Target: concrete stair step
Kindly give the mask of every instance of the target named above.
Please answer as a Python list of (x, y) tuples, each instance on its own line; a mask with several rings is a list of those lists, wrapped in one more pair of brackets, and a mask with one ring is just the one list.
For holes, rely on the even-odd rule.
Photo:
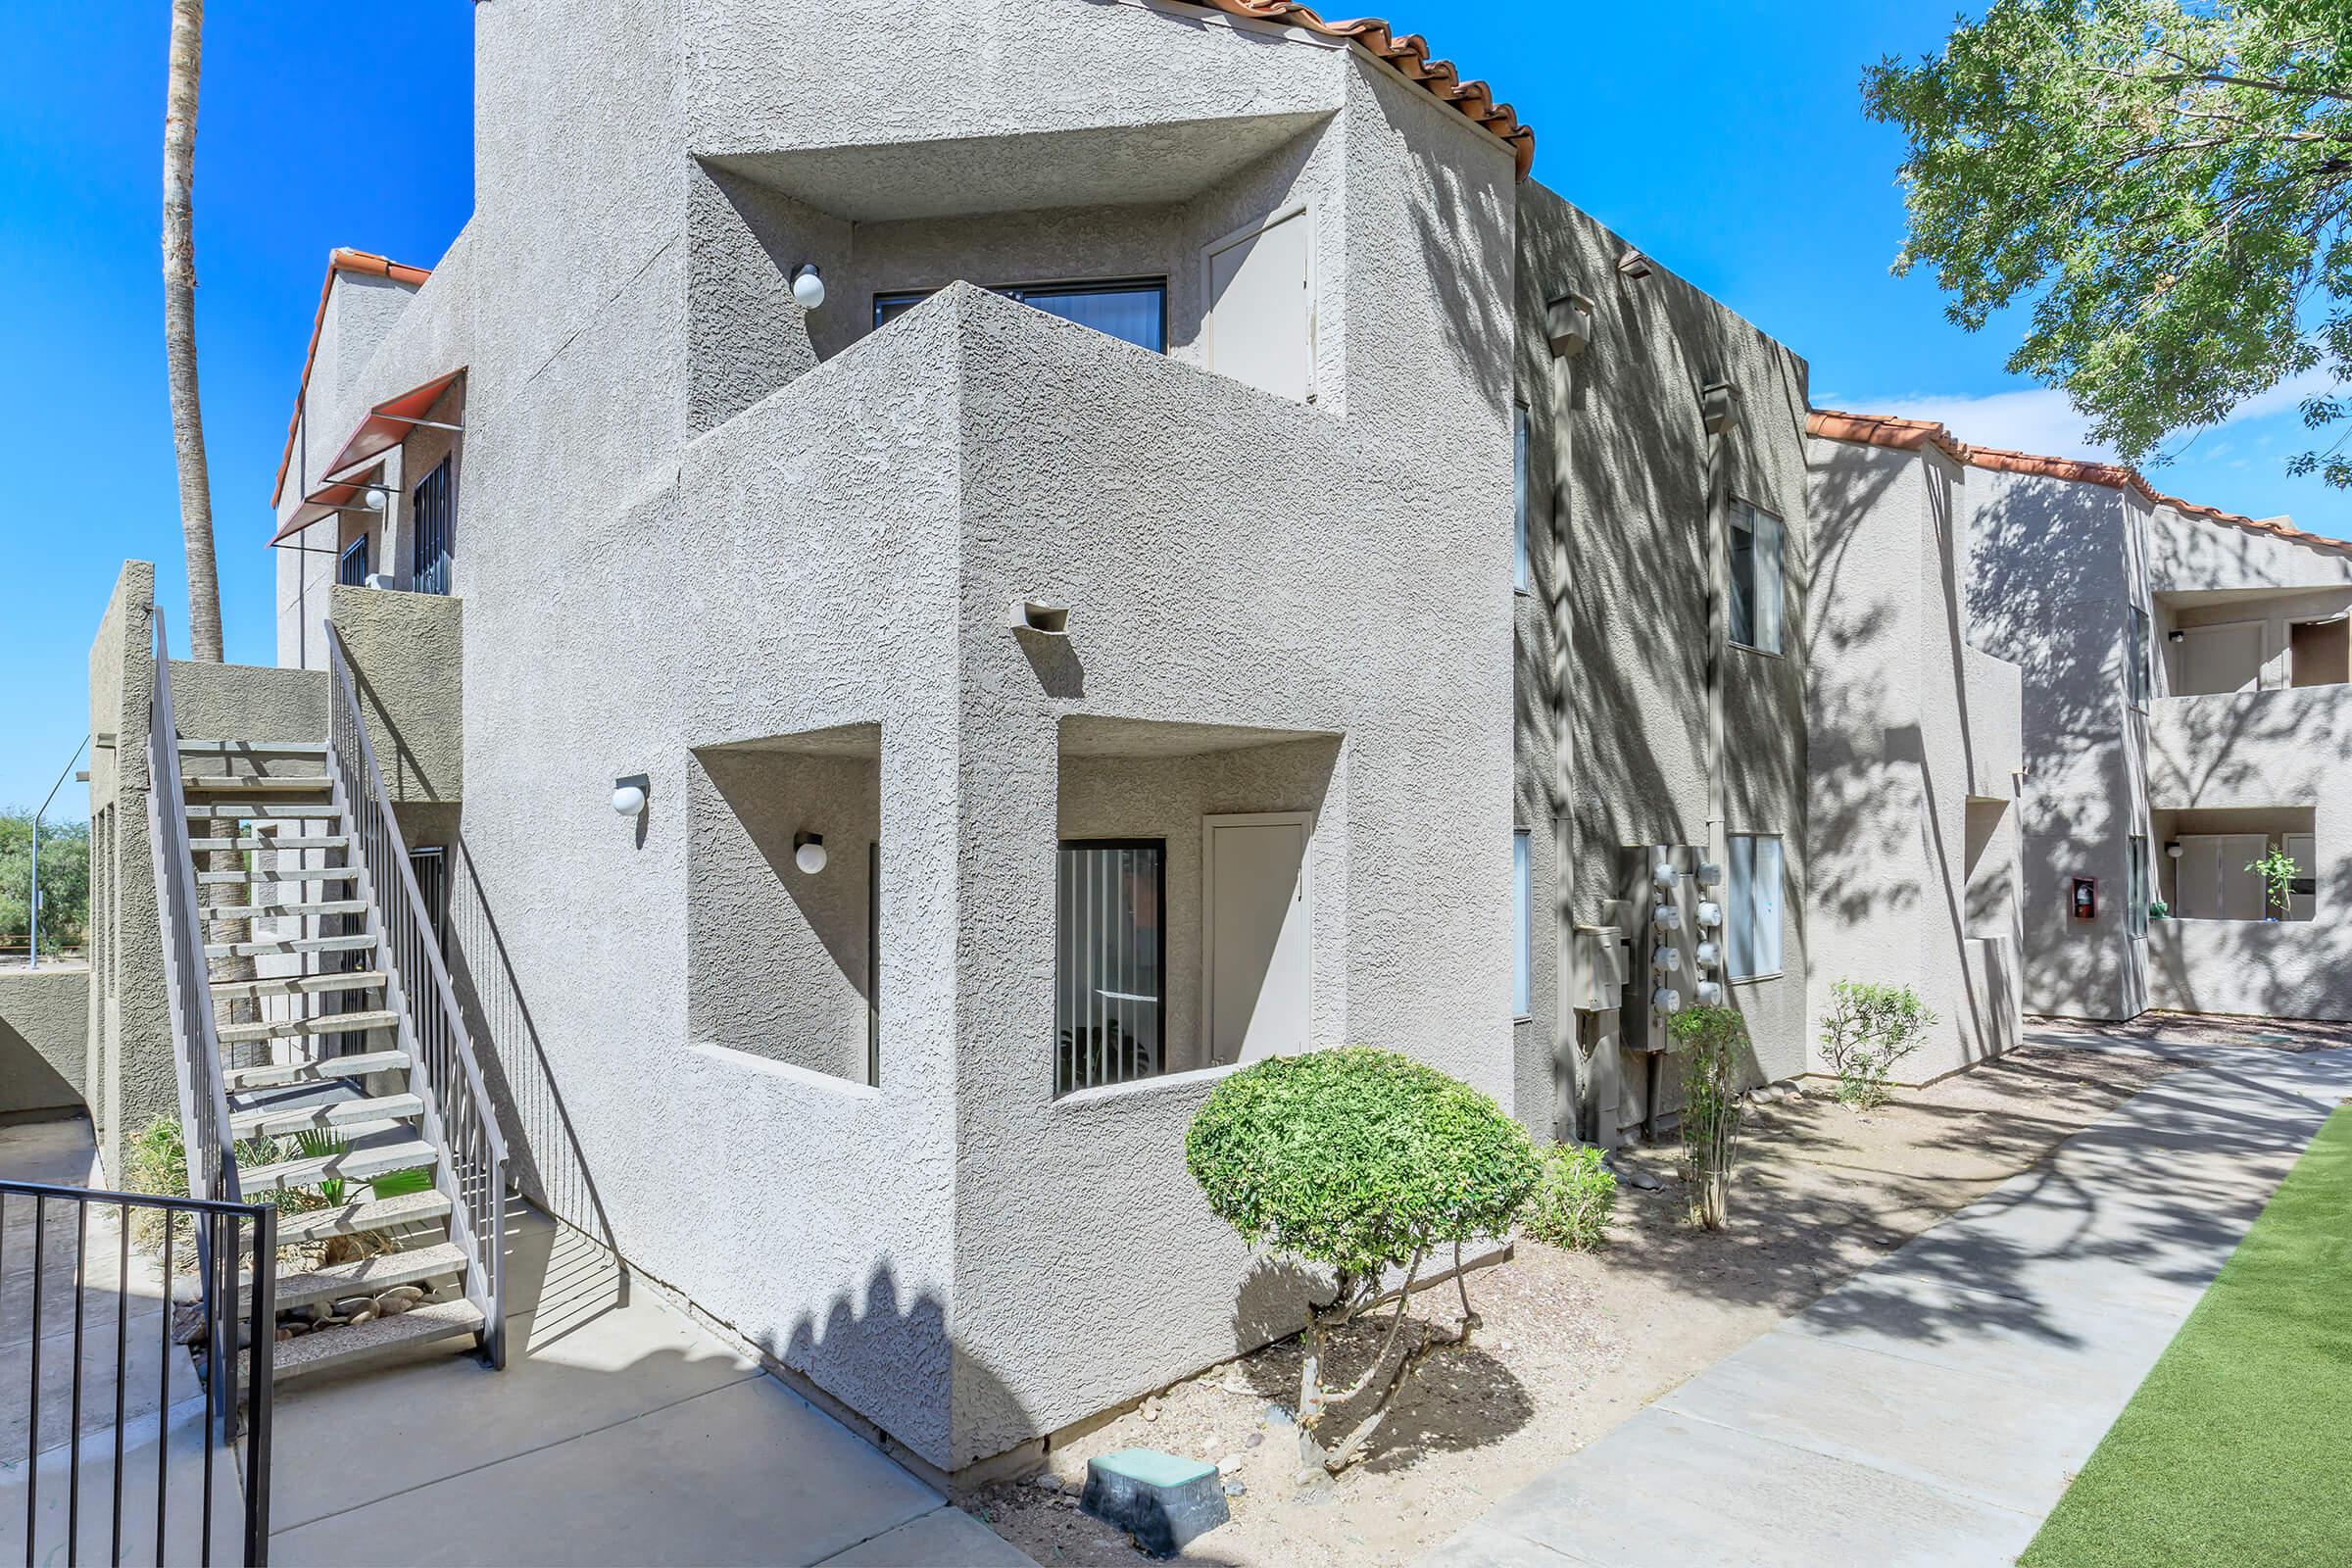
[(368, 1364), (406, 1348), (481, 1332), (485, 1321), (481, 1310), (468, 1301), (456, 1300), (424, 1305), (404, 1314), (306, 1335), (273, 1347), (273, 1382), (284, 1383), (324, 1372)]
[[(315, 1186), (330, 1178), (356, 1183), (396, 1171), (436, 1165), (438, 1156), (435, 1146), (417, 1138), (378, 1146), (349, 1149), (330, 1155), (301, 1157), (254, 1167), (240, 1167), (237, 1173), (240, 1189), (249, 1195), (257, 1192)], [(356, 1137), (391, 1124), (370, 1123), (349, 1129)]]
[(345, 865), (240, 871), (201, 871), (196, 874), (199, 888), (355, 881), (364, 874), (360, 867)]
[(191, 803), (186, 809), (191, 819), (230, 819), (282, 821), (287, 820), (330, 819), (339, 816), (338, 808), (330, 804), (297, 804), (223, 801), (216, 803)]
[(385, 985), (387, 977), (383, 971), (363, 970), (346, 973), (318, 973), (232, 981), (215, 980), (210, 989), (216, 1002), (247, 998), (303, 996), (378, 989)]
[(279, 1217), (277, 1240), (281, 1246), (323, 1240), (328, 1237), (388, 1230), (446, 1218), (454, 1206), (448, 1196), (436, 1190), (388, 1199), (361, 1198), (338, 1206)]
[(182, 738), (177, 744), (181, 756), (226, 756), (257, 755), (325, 757), (328, 749), (324, 741), (287, 741), (279, 742)]
[[(465, 1274), (470, 1263), (465, 1251), (452, 1242), (443, 1243), (281, 1276), (275, 1282), (275, 1304), (280, 1309), (331, 1301), (349, 1296), (379, 1293), (396, 1286)], [(250, 1274), (240, 1278), (240, 1291), (251, 1288)]]
[(424, 1107), (420, 1098), (410, 1093), (391, 1096), (336, 1100), (321, 1102), (290, 1105), (263, 1104), (230, 1112), (229, 1124), (232, 1137), (241, 1139), (250, 1135), (288, 1136), (302, 1131), (348, 1130), (374, 1123), (392, 1123), (421, 1117)]
[(329, 790), (328, 781), (322, 776), (183, 775), (183, 790), (190, 795), (231, 795), (320, 794)]
[(232, 1095), (249, 1090), (323, 1081), (328, 1079), (362, 1077), (372, 1073), (405, 1069), (412, 1064), (409, 1054), (399, 1049), (320, 1058), (314, 1061), (264, 1064), (223, 1070), (224, 1090)]
[(215, 911), (250, 912), (255, 917), (286, 918), (318, 915), (358, 914), (366, 912), (370, 906), (365, 899), (348, 899), (277, 905), (257, 905), (245, 903), (200, 903), (198, 913), (202, 918), (234, 918), (236, 913), (221, 914)]
[(208, 959), (231, 957), (291, 956), (304, 954), (371, 951), (377, 943), (373, 936), (361, 935), (345, 937), (283, 939), (267, 939), (249, 942), (207, 945), (205, 955)]
[(269, 853), (348, 848), (352, 840), (348, 835), (327, 835), (211, 837), (190, 839), (191, 853), (225, 852)]
[(271, 1020), (246, 1024), (217, 1025), (217, 1037), (222, 1045), (389, 1028), (397, 1025), (398, 1015), (390, 1010), (376, 1009), (336, 1014), (316, 1014), (299, 1018)]

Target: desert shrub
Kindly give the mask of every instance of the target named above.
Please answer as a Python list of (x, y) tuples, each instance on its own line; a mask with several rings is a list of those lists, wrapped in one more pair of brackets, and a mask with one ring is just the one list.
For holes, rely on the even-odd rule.
[(1557, 1143), (1542, 1152), (1543, 1173), (1521, 1223), (1525, 1231), (1541, 1240), (1571, 1250), (1592, 1250), (1601, 1246), (1614, 1210), (1618, 1183), (1603, 1161), (1603, 1151), (1590, 1146)]
[[(1213, 1211), (1255, 1246), (1331, 1276), (1330, 1299), (1310, 1305), (1298, 1418), (1302, 1475), (1337, 1474), (1359, 1456), (1407, 1380), (1440, 1348), (1466, 1344), (1478, 1324), (1459, 1266), (1462, 1243), (1508, 1233), (1537, 1186), (1542, 1169), (1531, 1140), (1492, 1098), (1399, 1054), (1351, 1047), (1261, 1061), (1226, 1078), (1210, 1095), (1187, 1131), (1187, 1162)], [(1316, 1431), (1326, 1411), (1372, 1389), (1402, 1339), (1412, 1284), (1431, 1255), (1452, 1249), (1462, 1320), (1451, 1331), (1427, 1323), (1387, 1373), (1372, 1410), (1335, 1448), (1324, 1446)], [(1321, 1380), (1331, 1333), (1379, 1301), (1396, 1269), (1405, 1276), (1378, 1354), (1354, 1385), (1334, 1390)]]
[(1838, 1099), (1858, 1111), (1873, 1108), (1887, 1101), (1892, 1068), (1919, 1050), (1938, 1020), (1910, 987), (1840, 979), (1832, 986), (1833, 1004), (1823, 1022), (1824, 1056), (1838, 1079)]
[(1707, 1230), (1719, 1230), (1726, 1224), (1729, 1196), (1737, 1167), (1739, 1136), (1744, 1112), (1739, 1088), (1751, 1048), (1745, 1022), (1735, 1009), (1718, 1005), (1696, 1005), (1674, 1014), (1669, 1025), (1670, 1038), (1681, 1060), (1684, 1101), (1680, 1120), (1692, 1220)]
[(2264, 883), (2267, 908), (2277, 916), (2283, 916), (2291, 911), (2293, 885), (2299, 874), (2297, 862), (2279, 848), (2273, 846), (2268, 849), (2263, 857), (2248, 864), (2245, 869), (2258, 875)]

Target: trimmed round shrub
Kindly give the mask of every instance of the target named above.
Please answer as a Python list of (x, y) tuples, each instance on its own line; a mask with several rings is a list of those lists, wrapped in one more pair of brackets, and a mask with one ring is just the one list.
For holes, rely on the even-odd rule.
[(1187, 1137), (1187, 1163), (1214, 1212), (1254, 1243), (1359, 1279), (1446, 1245), (1506, 1234), (1537, 1185), (1541, 1168), (1530, 1138), (1488, 1096), (1403, 1054), (1366, 1048), (1349, 1048), (1262, 1060), (1223, 1080), (1195, 1117)]
[(1603, 1150), (1589, 1146), (1555, 1144), (1542, 1152), (1543, 1173), (1522, 1222), (1526, 1231), (1540, 1240), (1570, 1250), (1592, 1250), (1603, 1244), (1619, 1191), (1616, 1176), (1603, 1162)]

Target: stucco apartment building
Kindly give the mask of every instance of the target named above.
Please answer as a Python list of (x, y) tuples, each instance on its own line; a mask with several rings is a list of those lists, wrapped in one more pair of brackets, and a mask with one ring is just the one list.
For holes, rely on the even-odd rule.
[[(1821, 414), (1817, 490), (1857, 491), (1897, 467), (1942, 475), (1951, 493), (1936, 506), (1968, 552), (1964, 619), (1973, 639), (2022, 671), (2023, 777), (2017, 807), (2025, 1004), (2034, 1013), (2113, 1020), (2154, 1009), (2343, 1020), (2352, 1017), (2352, 941), (2339, 914), (2352, 888), (2352, 544), (2298, 530), (2286, 518), (2252, 519), (2161, 495), (2132, 468), (1972, 446), (1929, 421)], [(2273, 851), (2292, 858), (2297, 871), (2285, 908), (2277, 907), (2252, 865)], [(1816, 736), (1838, 720), (1817, 710)], [(1970, 873), (1970, 918), (1980, 900)]]
[(1299, 1295), (1210, 1219), (1182, 1165), (1184, 1127), (1220, 1073), (1266, 1054), (1361, 1041), (1408, 1052), (1492, 1093), (1534, 1130), (1612, 1142), (1672, 1123), (1662, 1018), (1692, 1000), (1734, 1000), (1752, 1019), (1760, 1079), (1805, 1070), (1809, 550), (1803, 362), (1526, 176), (1534, 133), (1414, 40), (1268, 0), (1002, 0), (960, 10), (951, 38), (919, 10), (706, 2), (680, 8), (489, 4), (476, 9), (476, 214), (430, 270), (345, 251), (331, 261), (277, 492), (280, 663), (315, 670), (345, 657), (523, 1190), (804, 1378), (917, 1462), (960, 1472), (1297, 1325)]

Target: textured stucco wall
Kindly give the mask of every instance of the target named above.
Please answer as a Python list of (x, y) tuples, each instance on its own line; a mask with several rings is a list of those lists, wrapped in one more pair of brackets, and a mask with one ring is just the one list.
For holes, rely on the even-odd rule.
[(2314, 918), (2294, 921), (2163, 920), (2151, 929), (2150, 1005), (2184, 1010), (2330, 1019), (2352, 1019), (2352, 685), (2158, 699), (2151, 711), (2149, 787), (2154, 808), (2168, 811), (2257, 810), (2249, 828), (2279, 819), (2281, 808), (2310, 809), (2317, 853)]
[[(688, 769), (688, 1026), (695, 1040), (864, 1085), (869, 1078), (869, 853), (880, 835), (878, 733), (872, 756), (810, 755), (754, 747), (706, 749)], [(829, 858), (823, 871), (810, 876), (794, 863), (796, 834), (819, 833)]]
[[(174, 660), (170, 667), (174, 718), (182, 739), (322, 743), (327, 737), (327, 680), (323, 671)], [(192, 760), (185, 767), (193, 770), (200, 765)]]
[[(1661, 268), (1634, 280), (1615, 270), (1628, 243), (1539, 185), (1518, 188), (1517, 396), (1530, 408), (1533, 592), (1518, 603), (1518, 821), (1544, 838), (1558, 810), (1573, 813), (1575, 854), (1562, 894), (1548, 845), (1538, 843), (1538, 951), (1545, 976), (1561, 904), (1572, 921), (1593, 922), (1616, 893), (1620, 848), (1656, 842), (1710, 847), (1709, 707), (1709, 548), (1723, 497), (1738, 497), (1782, 516), (1788, 541), (1785, 653), (1777, 657), (1732, 648), (1724, 656), (1723, 832), (1780, 833), (1786, 846), (1785, 974), (1731, 988), (1755, 1041), (1758, 1073), (1772, 1079), (1803, 1071), (1806, 1057), (1807, 886), (1805, 681), (1812, 540), (1804, 451), (1805, 366), (1782, 345)], [(1574, 290), (1593, 300), (1592, 345), (1572, 361), (1554, 362), (1545, 339), (1545, 304)], [(1526, 1045), (1545, 1052), (1518, 1074), (1524, 1096), (1546, 1095), (1559, 1015), (1553, 991), (1541, 987)], [(1566, 716), (1574, 761), (1565, 801), (1555, 775), (1554, 612), (1568, 622)], [(1699, 390), (1728, 378), (1743, 395), (1736, 430), (1717, 440), (1703, 429)], [(1628, 1053), (1620, 1116), (1625, 1126), (1640, 1118), (1643, 1060)], [(1523, 1121), (1547, 1124), (1551, 1107), (1521, 1106)]]
[(119, 1172), (121, 1138), (155, 1115), (176, 1112), (177, 1098), (147, 803), (149, 773), (145, 750), (154, 678), (154, 565), (136, 561), (124, 563), (92, 645), (89, 663), (92, 736), (90, 798), (93, 849), (90, 1022), (84, 1089), (95, 1122), (99, 1152), (106, 1169)]
[(1816, 1021), (1810, 1066), (1827, 1071), (1818, 1023), (1834, 1007), (1833, 983), (1843, 979), (1911, 985), (1938, 1017), (1938, 1026), (1897, 1074), (1913, 1083), (1968, 1065), (2016, 1038), (2023, 1002), (2008, 964), (2016, 944), (2014, 775), (2021, 751), (2020, 671), (1974, 649), (1961, 578), (1968, 557), (1968, 471), (1936, 451), (1908, 452), (1819, 438), (1809, 440), (1817, 548), (1810, 663), (1811, 879), (1807, 888), (1811, 1007)]
[(80, 966), (46, 966), (38, 971), (0, 971), (0, 1116), (86, 1108), (84, 1086), (90, 1031), (90, 971)]
[[(347, 648), (371, 747), (393, 801), (400, 806), (452, 805), (464, 799), (464, 603), (453, 597), (335, 585), (329, 592), (330, 617)], [(324, 683), (321, 679), (321, 735), (323, 730)]]
[[(2128, 837), (2150, 831), (2144, 766), (2147, 721), (2126, 700), (2130, 606), (2149, 607), (2145, 541), (2153, 511), (2135, 495), (2103, 486), (1978, 469), (1969, 474), (1972, 566), (1969, 595), (1972, 623), (1984, 650), (2021, 667), (2027, 779), (2020, 806), (2025, 906), (2023, 928), (2027, 1009), (2038, 1013), (2107, 1019), (2133, 1017), (2146, 1004), (2146, 943), (2130, 937), (2126, 913)], [(2098, 880), (2097, 919), (2076, 920), (2068, 908), (2071, 880), (2080, 875)]]

